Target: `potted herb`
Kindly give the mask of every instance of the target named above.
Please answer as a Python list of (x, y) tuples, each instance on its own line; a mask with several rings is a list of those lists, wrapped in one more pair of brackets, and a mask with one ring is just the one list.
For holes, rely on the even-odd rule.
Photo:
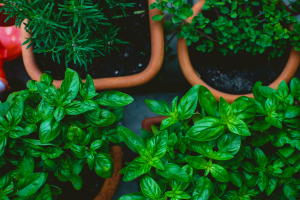
[[(251, 90), (255, 82), (262, 81), (264, 85), (268, 85), (273, 88), (277, 88), (282, 80), (289, 82), (295, 73), (300, 62), (300, 23), (292, 13), (296, 10), (299, 14), (299, 1), (291, 1), (287, 9), (282, 0), (266, 1), (267, 0), (248, 1), (228, 1), (200, 0), (193, 7), (189, 4), (179, 0), (172, 0), (153, 3), (150, 7), (165, 10), (172, 14), (172, 21), (166, 21), (164, 25), (178, 33), (178, 58), (183, 72), (188, 81), (193, 85), (199, 84), (204, 85), (211, 90), (213, 94), (218, 100), (221, 96), (231, 103), (242, 94), (246, 94), (252, 97)], [(159, 17), (153, 18), (159, 20)]]
[(120, 143), (122, 140), (117, 133), (116, 126), (122, 118), (123, 106), (134, 101), (129, 95), (115, 91), (96, 93), (92, 78), (88, 75), (84, 84), (78, 74), (67, 68), (65, 78), (59, 91), (52, 83), (53, 79), (50, 75), (43, 74), (39, 82), (30, 79), (27, 85), (28, 89), (10, 94), (6, 102), (0, 104), (1, 119), (0, 148), (0, 166), (1, 170), (0, 179), (0, 199), (55, 199), (57, 194), (59, 199), (83, 199), (90, 199), (94, 198), (103, 200), (110, 200), (114, 193), (118, 184), (120, 176), (118, 172), (122, 165), (122, 149), (112, 143)]
[(293, 78), (289, 89), (286, 82), (282, 81), (276, 90), (263, 85), (259, 81), (253, 88), (254, 99), (243, 96), (237, 99), (230, 105), (224, 98), (220, 98), (219, 104), (210, 91), (204, 86), (196, 85), (182, 97), (178, 104), (178, 97), (174, 98), (170, 106), (164, 101), (145, 100), (151, 111), (164, 117), (159, 126), (155, 126), (159, 121), (154, 121), (151, 132), (142, 129), (141, 138), (126, 128), (118, 126), (118, 132), (128, 146), (140, 155), (120, 171), (124, 174), (124, 181), (129, 181), (140, 177), (141, 192), (123, 195), (119, 200), (140, 199), (157, 199), (161, 200), (170, 199), (191, 199), (195, 200), (220, 199), (298, 199), (300, 194), (299, 189), (300, 150), (299, 123), (300, 110), (298, 105), (294, 104), (300, 96), (300, 80)]
[[(153, 21), (149, 22), (148, 18), (161, 13), (159, 10), (148, 10), (148, 0), (141, 0), (136, 2), (122, 0), (110, 1), (89, 0), (77, 1), (79, 0), (63, 1), (54, 0), (48, 1), (31, 1), (23, 0), (19, 1), (1, 0), (5, 4), (3, 8), (11, 17), (16, 17), (16, 25), (21, 27), (21, 34), (23, 45), (23, 56), (24, 64), (28, 73), (33, 80), (38, 80), (43, 72), (51, 74), (54, 78), (54, 85), (58, 88), (60, 87), (66, 67), (70, 68), (78, 72), (82, 78), (85, 78), (86, 74), (90, 74), (94, 80), (96, 89), (108, 89), (130, 87), (142, 84), (150, 80), (156, 75), (160, 68), (163, 60), (163, 34), (162, 23)], [(149, 0), (151, 4), (153, 0)]]

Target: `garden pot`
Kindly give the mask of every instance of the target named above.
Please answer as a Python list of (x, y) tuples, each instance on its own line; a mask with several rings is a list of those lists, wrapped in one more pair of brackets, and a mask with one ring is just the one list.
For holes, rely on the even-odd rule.
[[(152, 79), (159, 71), (162, 65), (163, 60), (164, 56), (164, 46), (163, 25), (163, 21), (155, 21), (151, 19), (155, 15), (162, 14), (160, 10), (155, 9), (153, 10), (149, 10), (150, 27), (151, 41), (151, 56), (150, 61), (148, 65), (145, 70), (137, 74), (126, 76), (120, 77), (100, 78), (94, 79), (94, 82), (96, 90), (102, 90), (133, 87), (146, 83)], [(27, 45), (22, 45), (22, 54), (25, 67), (30, 77), (34, 80), (39, 80), (42, 72), (38, 66), (37, 66), (33, 51), (33, 46), (27, 49)], [(25, 25), (23, 23), (21, 27), (21, 31), (22, 43), (27, 39), (24, 38), (30, 38), (30, 34), (24, 30)], [(54, 80), (53, 83), (57, 89), (61, 87), (62, 80)], [(155, 0), (148, 0), (149, 5), (155, 2)]]
[(167, 119), (165, 118), (169, 118), (165, 116), (156, 116), (158, 117), (153, 117), (147, 118), (142, 121), (142, 128), (150, 132), (152, 132), (151, 127), (153, 125), (160, 126), (162, 120)]
[[(178, 59), (183, 73), (186, 78), (191, 85), (196, 85), (198, 84), (203, 85), (209, 89), (217, 100), (219, 100), (221, 96), (229, 102), (229, 103), (233, 103), (235, 99), (241, 96), (245, 96), (253, 98), (253, 94), (239, 94), (241, 95), (233, 94), (228, 94), (217, 90), (213, 88), (207, 84), (200, 78), (198, 74), (194, 69), (191, 63), (190, 57), (189, 56), (188, 47), (184, 38), (179, 38), (177, 47), (178, 51)], [(293, 77), (296, 72), (298, 67), (300, 63), (300, 52), (297, 51), (292, 47), (287, 64), (282, 72), (273, 83), (270, 84), (269, 87), (276, 89), (280, 83), (283, 79), (284, 81), (289, 82)], [(193, 16), (187, 19), (188, 22), (191, 22), (192, 18), (202, 11), (202, 8), (206, 0), (199, 0), (193, 7)]]
[(114, 162), (114, 172), (112, 177), (107, 179), (105, 179), (104, 183), (100, 191), (96, 197), (95, 196), (94, 200), (111, 200), (116, 190), (119, 183), (120, 177), (121, 174), (119, 172), (122, 168), (122, 161), (123, 153), (121, 147), (117, 146), (114, 146), (110, 148), (110, 154)]

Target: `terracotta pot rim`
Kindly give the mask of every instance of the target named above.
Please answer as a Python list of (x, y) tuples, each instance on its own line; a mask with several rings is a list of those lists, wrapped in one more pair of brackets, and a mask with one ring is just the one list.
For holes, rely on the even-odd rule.
[[(150, 31), (151, 39), (151, 56), (150, 61), (148, 65), (145, 70), (137, 74), (127, 76), (119, 77), (114, 77), (100, 78), (94, 79), (94, 82), (96, 90), (100, 90), (115, 89), (132, 87), (144, 84), (151, 80), (159, 71), (162, 65), (164, 57), (164, 46), (163, 25), (163, 21), (155, 21), (151, 19), (155, 15), (160, 15), (162, 14), (160, 10), (156, 9), (150, 10), (149, 8)], [(34, 80), (39, 80), (42, 73), (35, 61), (33, 50), (33, 46), (27, 49), (28, 45), (22, 45), (22, 54), (25, 67), (30, 77)], [(22, 22), (21, 30), (22, 44), (25, 40), (25, 38), (30, 38), (30, 34), (26, 32), (24, 24)], [(54, 80), (53, 83), (57, 89), (61, 87), (62, 80)], [(155, 2), (155, 0), (148, 0), (149, 5)], [(85, 82), (85, 79), (82, 80)]]
[(142, 122), (142, 128), (150, 132), (152, 132), (151, 127), (151, 125), (157, 124), (161, 123), (161, 121), (169, 117), (165, 116), (155, 116), (157, 117), (153, 117), (145, 118)]
[[(198, 74), (193, 67), (190, 60), (187, 46), (185, 38), (180, 38), (177, 45), (178, 55), (178, 59), (183, 73), (186, 78), (191, 85), (196, 85), (198, 84), (203, 85), (210, 90), (217, 100), (221, 97), (225, 98), (229, 103), (233, 103), (235, 99), (241, 96), (245, 96), (249, 97), (254, 98), (252, 93), (248, 94), (230, 94), (223, 92), (219, 91), (205, 83), (198, 75)], [(276, 89), (282, 80), (289, 82), (293, 77), (296, 72), (298, 67), (300, 63), (300, 52), (296, 51), (294, 47), (292, 47), (290, 55), (286, 66), (282, 72), (275, 81), (270, 84), (269, 87)], [(203, 10), (202, 8), (206, 0), (199, 0), (193, 7), (194, 15), (186, 20), (191, 22), (192, 17), (196, 15)]]
[(114, 172), (112, 177), (110, 178), (105, 179), (105, 180), (101, 189), (97, 196), (93, 199), (96, 200), (111, 200), (116, 190), (119, 183), (120, 178), (121, 174), (119, 172), (122, 168), (122, 161), (123, 153), (121, 147), (117, 146), (114, 146), (110, 147), (110, 154), (114, 162)]

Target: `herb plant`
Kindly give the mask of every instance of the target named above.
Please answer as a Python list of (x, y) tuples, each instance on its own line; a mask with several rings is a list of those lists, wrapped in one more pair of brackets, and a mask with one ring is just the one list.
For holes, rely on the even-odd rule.
[[(47, 177), (50, 172), (60, 181), (70, 181), (76, 190), (80, 189), (83, 183), (80, 174), (85, 164), (90, 170), (94, 170), (97, 175), (104, 178), (110, 178), (114, 171), (114, 164), (109, 152), (109, 142), (118, 143), (122, 141), (116, 130), (116, 125), (123, 117), (123, 106), (134, 101), (129, 95), (115, 91), (96, 93), (92, 77), (87, 74), (86, 83), (82, 82), (78, 74), (68, 68), (60, 89), (55, 89), (52, 77), (46, 74), (41, 75), (40, 82), (30, 80), (26, 86), (30, 89), (10, 94), (6, 102), (0, 104), (0, 166), (1, 170), (0, 179), (0, 200), (13, 199), (51, 199), (52, 195), (60, 194), (61, 190), (55, 186), (47, 184)], [(13, 164), (13, 168), (7, 169), (8, 164)], [(4, 174), (5, 170), (10, 172)]]
[[(295, 16), (291, 16), (291, 11), (287, 10), (282, 0), (240, 0), (236, 1), (228, 0), (206, 0), (202, 10), (211, 12), (207, 18), (208, 12), (201, 12), (192, 19), (191, 23), (184, 21), (193, 15), (193, 11), (191, 5), (182, 0), (164, 0), (158, 1), (150, 5), (150, 9), (158, 8), (163, 11), (167, 11), (172, 15), (172, 21), (168, 20), (164, 22), (165, 26), (177, 32), (177, 37), (186, 39), (187, 46), (197, 41), (197, 50), (204, 52), (210, 52), (215, 47), (219, 49), (224, 55), (236, 53), (241, 51), (245, 51), (254, 54), (267, 52), (273, 57), (282, 55), (288, 44), (294, 45), (296, 50), (300, 52), (300, 23)], [(299, 1), (290, 1), (289, 7), (294, 11), (299, 12)], [(152, 19), (158, 21), (163, 19), (164, 15), (155, 15)], [(294, 31), (289, 30), (289, 24), (293, 24)]]
[(291, 92), (284, 81), (279, 85), (277, 90), (264, 86), (259, 81), (253, 88), (254, 99), (246, 97), (240, 97), (231, 105), (221, 97), (219, 103), (205, 86), (194, 85), (181, 99), (177, 105), (178, 97), (173, 100), (170, 106), (164, 101), (145, 100), (151, 112), (168, 117), (161, 122), (160, 127), (152, 126), (153, 133), (143, 130), (140, 137), (124, 127), (118, 126), (118, 132), (130, 149), (140, 154), (119, 173), (124, 173), (124, 181), (130, 181), (140, 177), (141, 192), (123, 195), (119, 200), (168, 200), (191, 199), (196, 200), (219, 199), (231, 200), (246, 199), (284, 199), (295, 200), (300, 198), (300, 176), (299, 172), (300, 166), (300, 107), (294, 104), (300, 97), (300, 80), (293, 78), (290, 85)]
[(66, 66), (72, 62), (79, 67), (84, 66), (86, 70), (88, 63), (92, 63), (94, 57), (104, 56), (110, 53), (113, 49), (118, 50), (116, 45), (128, 43), (117, 38), (118, 28), (110, 22), (111, 19), (122, 14), (126, 16), (125, 7), (132, 7), (134, 3), (126, 3), (125, 0), (79, 0), (50, 0), (46, 1), (40, 0), (35, 0), (31, 1), (25, 0), (0, 0), (0, 2), (5, 4), (1, 10), (5, 10), (9, 16), (7, 20), (11, 17), (16, 17), (16, 25), (20, 26), (26, 18), (25, 30), (31, 34), (31, 38), (27, 38), (23, 45), (29, 43), (28, 48), (34, 44), (34, 52), (39, 53), (44, 53), (51, 52), (52, 58), (60, 63), (61, 56), (64, 56)]

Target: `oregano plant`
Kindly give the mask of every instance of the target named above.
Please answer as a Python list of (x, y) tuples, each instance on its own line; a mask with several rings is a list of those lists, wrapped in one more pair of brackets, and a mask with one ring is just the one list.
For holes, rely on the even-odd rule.
[(27, 84), (28, 89), (10, 94), (6, 102), (0, 104), (0, 200), (13, 199), (19, 200), (24, 199), (51, 199), (62, 192), (57, 186), (48, 184), (47, 177), (50, 173), (58, 181), (71, 182), (76, 190), (80, 190), (83, 183), (80, 173), (84, 167), (94, 171), (99, 177), (110, 178), (114, 173), (114, 164), (109, 152), (109, 143), (120, 143), (122, 139), (117, 132), (117, 125), (123, 117), (123, 107), (134, 100), (129, 95), (115, 91), (108, 91), (97, 94), (92, 77), (88, 75), (84, 84), (78, 74), (71, 69), (67, 69), (60, 89), (56, 89), (52, 83), (53, 79), (50, 75), (44, 74), (40, 77), (40, 82), (30, 80)]
[[(295, 12), (299, 14), (299, 1), (290, 1), (288, 5), (284, 5), (283, 0), (254, 0), (250, 1), (246, 0), (206, 0), (203, 7), (203, 12), (199, 12), (198, 15), (194, 16), (189, 24), (186, 19), (193, 16), (192, 6), (183, 0), (165, 0), (161, 1), (157, 0), (156, 2), (150, 5), (150, 9), (158, 9), (165, 11), (172, 15), (172, 20), (166, 20), (163, 25), (169, 30), (174, 30), (178, 38), (185, 38), (188, 46), (197, 42), (197, 51), (210, 52), (213, 48), (217, 48), (225, 55), (245, 51), (255, 55), (255, 54), (267, 52), (270, 57), (281, 56), (288, 45), (293, 45), (297, 51), (300, 51), (300, 22), (298, 22), (297, 17), (293, 15)], [(165, 15), (155, 15), (152, 19), (156, 21), (161, 21)], [(289, 25), (292, 25), (294, 30), (290, 30)]]
[(142, 129), (140, 137), (125, 127), (119, 126), (117, 130), (120, 136), (128, 146), (132, 150), (140, 155), (119, 172), (124, 174), (124, 181), (130, 181), (139, 177), (141, 192), (123, 195), (119, 200), (169, 200), (190, 199), (194, 200), (223, 199), (227, 200), (252, 199), (284, 199), (295, 200), (300, 198), (300, 113), (300, 108), (297, 104), (300, 97), (300, 82), (297, 78), (293, 78), (289, 87), (283, 80), (276, 90), (263, 85), (258, 81), (253, 88), (254, 99), (242, 96), (238, 98), (230, 105), (222, 96), (218, 102), (212, 94), (206, 87), (198, 85), (193, 86), (179, 101), (177, 96), (169, 106), (165, 101), (146, 100), (149, 109), (156, 114), (166, 116), (159, 126), (152, 125), (152, 133)]
[[(28, 44), (28, 48), (33, 45), (35, 53), (45, 53), (50, 52), (53, 59), (59, 63), (63, 55), (66, 66), (71, 62), (80, 67), (84, 66), (86, 70), (89, 63), (92, 63), (93, 58), (101, 56), (109, 55), (112, 50), (118, 50), (118, 44), (125, 44), (128, 42), (118, 39), (118, 32), (119, 28), (110, 21), (114, 18), (126, 16), (125, 7), (133, 7), (134, 3), (125, 2), (125, 0), (47, 0), (48, 1), (38, 0), (29, 1), (27, 0), (0, 0), (4, 5), (0, 10), (0, 13), (3, 9), (8, 15), (7, 20), (11, 17), (16, 17), (16, 26), (20, 27), (22, 23), (25, 23), (25, 28), (27, 32), (31, 34), (31, 38), (27, 38), (23, 45)], [(24, 22), (25, 18), (28, 21)]]

